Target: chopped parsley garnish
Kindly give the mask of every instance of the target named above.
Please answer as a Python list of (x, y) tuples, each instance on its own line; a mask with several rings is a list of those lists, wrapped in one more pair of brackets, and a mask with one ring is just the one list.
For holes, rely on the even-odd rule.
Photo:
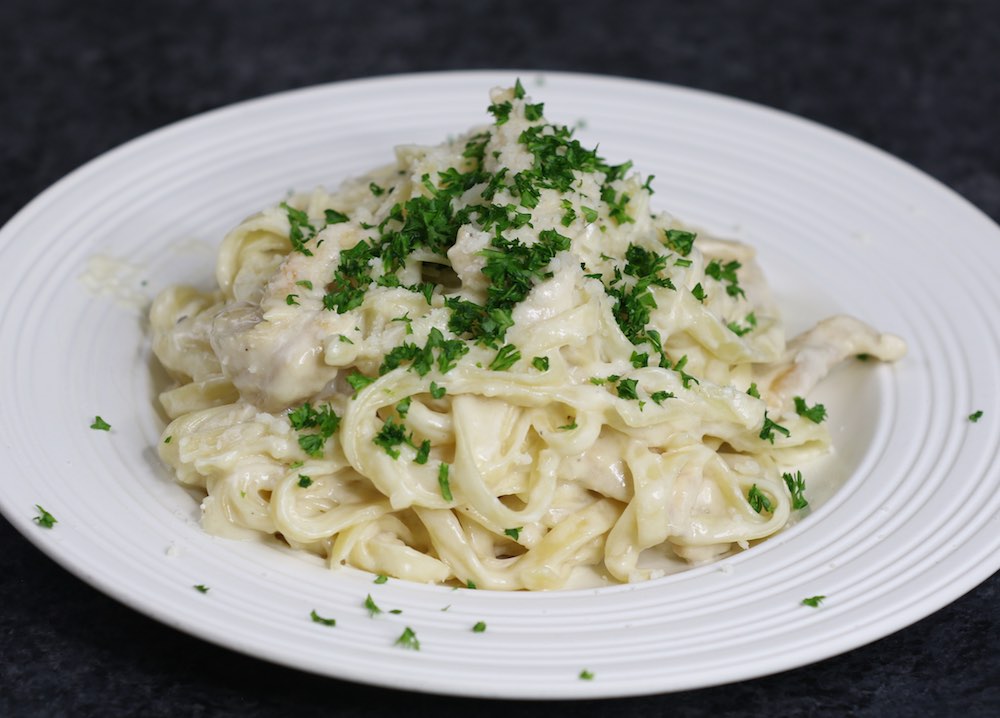
[(381, 187), (374, 182), (369, 183), (369, 188), (372, 194), (377, 197), (383, 195), (385, 192), (385, 188)]
[(286, 297), (286, 304), (290, 306), (295, 305), (299, 305), (298, 298), (298, 294), (288, 294)]
[(643, 338), (642, 333), (650, 318), (651, 310), (657, 307), (656, 299), (648, 289), (648, 285), (644, 286), (638, 282), (634, 288), (606, 286), (606, 293), (616, 299), (613, 312), (616, 320), (623, 333), (634, 344), (640, 343)]
[(307, 488), (312, 485), (313, 481), (308, 475), (298, 474), (298, 480), (297, 485), (302, 488)]
[(748, 502), (755, 512), (760, 513), (762, 511), (773, 512), (773, 505), (769, 498), (759, 490), (756, 484), (752, 485), (747, 497)]
[(298, 443), (301, 449), (310, 456), (314, 458), (318, 458), (322, 457), (324, 450), (325, 440), (320, 434), (310, 434), (298, 437)]
[(649, 353), (640, 353), (634, 350), (629, 358), (634, 368), (643, 368), (648, 366), (649, 358)]
[[(396, 347), (388, 353), (379, 369), (379, 374), (383, 375), (399, 367), (405, 362), (410, 362), (409, 370), (417, 372), (421, 377), (429, 373), (435, 364), (441, 373), (446, 373), (456, 366), (458, 360), (468, 352), (469, 348), (463, 341), (456, 339), (445, 340), (443, 333), (435, 326), (429, 333), (427, 343), (422, 348), (408, 342)], [(435, 350), (437, 353), (435, 362)]]
[(786, 437), (790, 436), (790, 431), (785, 427), (778, 424), (770, 419), (765, 410), (763, 425), (758, 437), (773, 444), (774, 442), (774, 432), (776, 431), (782, 434)]
[(514, 528), (509, 528), (504, 530), (504, 534), (516, 541), (519, 539), (519, 535), (523, 527), (518, 527)]
[(293, 250), (301, 253), (307, 256), (312, 256), (312, 251), (305, 247), (305, 242), (312, 238), (316, 234), (316, 229), (310, 222), (308, 215), (304, 211), (296, 209), (283, 202), (279, 206), (285, 210), (290, 227), (289, 234), (289, 239)]
[(349, 222), (349, 217), (345, 214), (332, 209), (328, 209), (324, 211), (325, 220), (328, 225), (343, 223)]
[(531, 209), (537, 206), (540, 199), (540, 193), (537, 187), (532, 183), (530, 175), (525, 172), (519, 172), (514, 177), (514, 182), (513, 193), (520, 198), (520, 204), (526, 208)]
[(439, 465), (438, 474), (438, 483), (442, 497), (447, 501), (454, 501), (450, 487), (449, 478), (449, 464), (443, 462)]
[(443, 387), (436, 384), (436, 382), (432, 381), (429, 387), (429, 392), (434, 399), (441, 399), (446, 395), (447, 391), (446, 387)]
[(402, 315), (391, 320), (393, 322), (400, 322), (405, 324), (405, 335), (413, 335), (412, 323), (412, 319), (408, 315), (408, 311)]
[(477, 585), (470, 579), (471, 580), (467, 580), (467, 582), (466, 587), (471, 590), (475, 590), (477, 589)]
[(473, 160), (477, 167), (481, 165), (485, 154), (485, 148), (489, 141), (491, 136), (489, 132), (482, 132), (472, 136), (467, 142), (462, 157)]
[(303, 287), (308, 290), (313, 290), (313, 283), (309, 280), (300, 280), (295, 282), (296, 285)]
[(375, 616), (383, 612), (375, 603), (371, 595), (368, 593), (364, 602), (364, 607), (369, 611), (369, 616), (373, 618)]
[(602, 188), (601, 195), (601, 200), (605, 202), (609, 209), (608, 216), (618, 225), (634, 222), (634, 218), (627, 213), (627, 207), (630, 200), (630, 196), (624, 192), (617, 194), (610, 186), (606, 185)]
[(746, 323), (745, 327), (734, 321), (727, 324), (728, 328), (737, 335), (741, 337), (753, 330), (757, 325), (757, 321), (755, 313), (751, 312), (746, 315), (744, 320)]
[(399, 459), (400, 452), (396, 447), (404, 444), (412, 446), (412, 435), (407, 435), (405, 425), (401, 424), (396, 424), (392, 416), (384, 422), (383, 426), (373, 439), (374, 444), (384, 449), (389, 456), (394, 459)]
[(506, 306), (484, 306), (456, 297), (445, 298), (445, 304), (451, 311), (448, 328), (456, 334), (474, 337), (478, 343), (488, 346), (495, 347), (504, 336), (508, 328), (513, 325), (511, 308)]
[(663, 401), (669, 398), (674, 398), (674, 394), (670, 392), (665, 391), (657, 391), (650, 394), (650, 399), (656, 403), (657, 405), (661, 405)]
[(401, 646), (402, 648), (419, 651), (420, 649), (420, 643), (416, 636), (415, 632), (411, 628), (407, 626), (399, 637), (395, 642), (395, 645)]
[[(553, 230), (541, 230), (538, 241), (530, 246), (503, 236), (501, 224), (496, 224), (496, 233), (489, 246), (479, 253), (486, 258), (482, 273), (489, 281), (485, 306), (455, 297), (446, 299), (445, 304), (451, 311), (449, 327), (455, 334), (472, 337), (478, 344), (496, 348), (513, 322), (511, 314), (513, 307), (526, 297), (536, 282), (552, 276), (545, 269), (556, 253), (569, 249), (571, 239)], [(503, 212), (504, 223), (510, 225), (505, 208)], [(525, 214), (525, 222), (530, 216)], [(492, 214), (486, 217), (492, 220)]]
[(341, 314), (361, 306), (367, 289), (371, 281), (371, 268), (368, 263), (374, 255), (373, 247), (367, 241), (360, 241), (353, 247), (341, 251), (337, 268), (323, 298), (324, 309), (335, 310)]
[(575, 420), (567, 424), (557, 427), (560, 430), (567, 431), (574, 430), (579, 427)]
[(38, 512), (38, 515), (32, 519), (40, 526), (44, 528), (50, 529), (58, 522), (52, 514), (47, 511), (40, 505), (36, 504), (35, 507)]
[(419, 358), (422, 360), (418, 371), (422, 376), (431, 370), (433, 357), (432, 353), (424, 352), (417, 345), (409, 343), (405, 343), (394, 348), (385, 355), (383, 362), (379, 369), (379, 374), (383, 375), (401, 366), (405, 362), (411, 362)]
[(543, 117), (544, 109), (544, 103), (537, 103), (533, 104), (524, 104), (524, 116), (527, 121), (537, 121)]
[(800, 470), (796, 472), (794, 476), (790, 473), (783, 473), (782, 477), (792, 497), (792, 505), (793, 509), (801, 509), (807, 507), (808, 503), (803, 494), (805, 487), (805, 483)]
[(817, 608), (819, 607), (821, 603), (825, 600), (826, 596), (820, 595), (810, 597), (802, 599), (802, 604), (810, 607)]
[(401, 418), (405, 418), (407, 416), (410, 406), (412, 402), (412, 397), (408, 396), (402, 400), (396, 405), (395, 409), (397, 413)]
[[(478, 213), (480, 221), (483, 225), (483, 230), (488, 230), (490, 224), (499, 220), (500, 224), (508, 222), (508, 211), (515, 211), (515, 219), (520, 216), (512, 205), (505, 207), (500, 207), (495, 204), (488, 207), (470, 207), (469, 210)], [(481, 198), (491, 202), (498, 191), (506, 187), (505, 180), (508, 170), (507, 168), (502, 168), (490, 177), (486, 187), (480, 194)], [(502, 215), (498, 214), (502, 211)]]
[(700, 282), (692, 288), (691, 293), (699, 302), (704, 302), (707, 296)]
[(313, 622), (326, 626), (330, 626), (331, 627), (336, 626), (336, 619), (331, 618), (327, 618), (321, 617), (315, 610), (311, 610), (310, 617)]
[(419, 448), (418, 448), (414, 459), (415, 463), (422, 465), (428, 462), (431, 446), (431, 442), (428, 440), (423, 440)]
[(686, 389), (690, 388), (690, 383), (693, 382), (696, 384), (700, 383), (696, 378), (684, 371), (684, 367), (686, 366), (688, 359), (687, 355), (683, 355), (674, 365), (673, 368), (681, 377), (683, 387)]
[(725, 283), (725, 290), (730, 297), (745, 296), (743, 289), (739, 285), (739, 281), (736, 272), (742, 266), (739, 261), (733, 260), (724, 264), (719, 260), (712, 260), (705, 268), (705, 274), (710, 277), (718, 281)]
[(170, 444), (172, 441), (172, 436), (168, 436), (164, 439), (163, 443), (166, 444)]
[(661, 343), (652, 337), (657, 336), (651, 330), (645, 331), (651, 315), (651, 310), (657, 308), (657, 303), (649, 288), (653, 286), (675, 290), (671, 278), (660, 275), (666, 268), (668, 257), (655, 253), (633, 244), (626, 249), (624, 275), (637, 278), (632, 288), (624, 284), (622, 272), (616, 268), (614, 278), (605, 287), (606, 294), (615, 298), (614, 316), (623, 333), (636, 345), (648, 339), (659, 347)]
[(99, 415), (95, 417), (93, 422), (90, 426), (91, 429), (104, 431), (108, 431), (111, 429), (111, 425), (104, 420)]
[(589, 681), (594, 679), (594, 673), (586, 669), (582, 669), (577, 677), (581, 680), (585, 680)]
[(478, 621), (472, 628), (472, 632), (478, 633), (482, 633), (486, 631), (487, 627), (486, 623), (483, 621)]
[(379, 584), (385, 584), (388, 580), (387, 575), (383, 574), (378, 574), (372, 583)]
[(513, 92), (515, 99), (524, 99), (525, 95), (526, 95), (525, 90), (519, 78), (516, 78), (515, 84)]
[(694, 233), (682, 230), (672, 229), (667, 229), (665, 232), (665, 245), (670, 249), (685, 257), (689, 255), (691, 251), (697, 235)]
[(490, 364), (489, 369), (496, 371), (502, 371), (508, 369), (521, 359), (521, 355), (519, 350), (513, 345), (509, 344), (501, 347), (496, 356)]
[(318, 432), (298, 436), (298, 442), (303, 451), (315, 458), (321, 457), (326, 439), (330, 438), (337, 430), (341, 419), (328, 404), (315, 409), (307, 402), (301, 406), (289, 412), (288, 417), (290, 423), (296, 431), (301, 432), (307, 429), (318, 429)]
[(606, 168), (605, 173), (606, 174), (605, 183), (610, 183), (624, 178), (629, 170), (632, 168), (633, 163), (631, 161), (627, 161), (619, 165), (611, 166)]
[(572, 139), (573, 131), (568, 127), (552, 125), (536, 125), (526, 128), (521, 134), (518, 141), (534, 156), (533, 168), (524, 174), (527, 181), (543, 188), (549, 188), (564, 192), (569, 191), (576, 180), (576, 172), (587, 173), (602, 171), (606, 173), (606, 183), (613, 182), (612, 174), (617, 178), (617, 169), (624, 166), (610, 167), (597, 155), (596, 151), (585, 149), (578, 140)]
[(755, 382), (750, 384), (750, 385), (746, 392), (749, 396), (760, 399), (760, 394)]
[(794, 402), (796, 413), (814, 423), (821, 423), (826, 417), (826, 410), (824, 405), (817, 403), (812, 407), (808, 407), (805, 401), (802, 397), (796, 396)]
[(512, 110), (512, 104), (508, 101), (492, 104), (487, 108), (488, 112), (496, 117), (495, 124), (498, 126), (505, 124), (509, 119), (510, 114)]
[(636, 391), (638, 380), (634, 379), (621, 379), (618, 383), (616, 387), (617, 394), (619, 398), (626, 399), (638, 400), (638, 396)]
[(531, 362), (533, 367), (543, 372), (549, 370), (549, 361), (548, 357), (534, 357)]
[(592, 208), (585, 206), (581, 206), (581, 211), (587, 224), (595, 223), (598, 219), (599, 215), (598, 211)]
[(355, 371), (346, 377), (346, 380), (351, 387), (357, 392), (376, 381), (376, 379), (372, 377), (368, 377), (356, 371)]
[(202, 584), (199, 584), (192, 587), (200, 593), (205, 594), (209, 592), (210, 588)]
[(563, 226), (569, 227), (576, 218), (576, 213), (570, 200), (567, 199), (562, 201), (561, 207), (565, 210), (560, 222)]
[(968, 421), (974, 423), (978, 422), (980, 418), (982, 418), (984, 412), (981, 410), (977, 410), (968, 416)]

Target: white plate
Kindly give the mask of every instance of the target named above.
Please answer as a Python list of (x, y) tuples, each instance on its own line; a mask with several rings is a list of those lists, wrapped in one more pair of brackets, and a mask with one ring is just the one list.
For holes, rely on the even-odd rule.
[[(117, 599), (178, 629), (255, 656), (339, 678), (432, 692), (505, 697), (617, 696), (685, 689), (755, 677), (815, 661), (880, 638), (938, 609), (982, 581), (1000, 566), (998, 419), (1000, 231), (986, 217), (938, 183), (873, 148), (803, 120), (731, 99), (657, 84), (582, 75), (519, 73), (553, 121), (584, 123), (580, 138), (614, 162), (632, 158), (642, 172), (656, 174), (654, 204), (691, 221), (756, 244), (772, 285), (798, 325), (841, 311), (906, 337), (911, 353), (896, 367), (852, 365), (823, 390), (832, 414), (842, 487), (828, 499), (816, 489), (813, 512), (786, 533), (721, 563), (634, 586), (542, 594), (506, 594), (389, 582), (373, 586), (371, 576), (352, 569), (335, 573), (270, 546), (211, 538), (199, 529), (196, 500), (174, 484), (155, 456), (161, 421), (153, 407), (155, 376), (140, 314), (128, 297), (149, 297), (170, 282), (211, 278), (214, 245), (240, 218), (296, 189), (338, 181), (389, 160), (394, 143), (432, 142), (487, 121), (488, 88), (513, 82), (515, 71), (401, 76), (345, 83), (282, 94), (209, 113), (133, 141), (71, 174), (27, 206), (0, 232), (0, 351), (5, 377), (0, 453), (6, 474), (0, 505), (11, 523), (63, 566)], [(94, 294), (78, 278), (98, 253), (136, 266)], [(382, 608), (403, 608), (403, 615), (369, 618), (361, 603), (369, 591)], [(393, 645), (404, 626), (412, 626), (423, 646), (417, 653)], [(49, 531), (33, 523), (35, 503), (53, 512), (59, 523)], [(97, 413), (113, 424), (109, 434), (87, 428)], [(312, 609), (339, 622), (333, 629), (309, 621)], [(829, 597), (818, 610), (799, 603), (816, 593)], [(977, 424), (966, 417), (980, 407), (986, 413)], [(489, 624), (485, 634), (470, 631), (481, 619)]]

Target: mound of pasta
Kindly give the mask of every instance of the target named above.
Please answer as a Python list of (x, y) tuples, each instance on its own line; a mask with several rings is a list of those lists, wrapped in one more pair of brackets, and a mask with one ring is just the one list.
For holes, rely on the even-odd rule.
[(204, 489), (203, 524), (209, 532), (232, 536), (275, 536), (330, 563), (420, 582), (448, 582), (496, 590), (561, 588), (581, 569), (623, 583), (660, 576), (657, 559), (706, 562), (776, 533), (806, 501), (800, 464), (830, 449), (822, 405), (807, 402), (807, 392), (837, 363), (858, 353), (893, 361), (906, 351), (902, 341), (848, 317), (829, 318), (789, 342), (750, 247), (702, 235), (650, 207), (651, 185), (625, 164), (610, 165), (563, 126), (550, 124), (519, 84), (491, 92), (493, 123), (437, 146), (399, 146), (395, 163), (345, 183), (338, 191), (294, 196), (245, 220), (225, 237), (219, 254), (214, 292), (178, 285), (159, 294), (150, 310), (154, 353), (177, 384), (159, 397), (169, 419), (159, 453), (183, 484)]

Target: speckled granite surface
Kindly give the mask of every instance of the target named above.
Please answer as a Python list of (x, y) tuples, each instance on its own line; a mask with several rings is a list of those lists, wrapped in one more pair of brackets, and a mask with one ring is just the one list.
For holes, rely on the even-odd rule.
[[(241, 99), (315, 83), (404, 71), (499, 67), (528, 67), (608, 73), (676, 83), (742, 97), (808, 117), (886, 149), (954, 188), (997, 221), (1000, 216), (1000, 7), (992, 2), (619, 2), (358, 2), (231, 2), (219, 0), (90, 3), (6, 0), (0, 8), (0, 222), (60, 176), (121, 142), (175, 120)], [(899, 633), (848, 654), (790, 672), (735, 685), (670, 695), (584, 703), (500, 703), (442, 698), (368, 688), (302, 674), (229, 652), (162, 626), (112, 601), (55, 566), (0, 518), (0, 716), (357, 716), (440, 713), (486, 716), (681, 716), (1000, 715), (1000, 576), (995, 576), (950, 606)], [(958, 247), (959, 238), (941, 238), (944, 252)], [(0, 469), (0, 482), (19, 480)]]

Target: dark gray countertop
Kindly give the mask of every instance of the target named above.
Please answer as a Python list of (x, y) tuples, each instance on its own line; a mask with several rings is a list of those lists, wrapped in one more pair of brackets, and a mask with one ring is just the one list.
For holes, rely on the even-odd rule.
[[(514, 0), (465, 4), (437, 2), (232, 2), (221, 0), (86, 3), (7, 0), (0, 7), (0, 217), (4, 222), (37, 193), (80, 164), (133, 137), (179, 119), (238, 100), (317, 83), (406, 71), (478, 68), (531, 68), (605, 73), (675, 83), (749, 99), (827, 124), (895, 154), (952, 187), (992, 217), (1000, 221), (1000, 5), (985, 2), (673, 2), (563, 3)], [(56, 566), (0, 518), (0, 716), (271, 716), (386, 715), (430, 711), (483, 716), (802, 715), (1000, 715), (1000, 576), (995, 575), (963, 598), (905, 630), (847, 654), (779, 675), (719, 688), (633, 699), (582, 703), (505, 703), (443, 698), (369, 688), (299, 673), (227, 651), (162, 626), (104, 596)], [(952, 251), (962, 238), (942, 237), (942, 251)]]

